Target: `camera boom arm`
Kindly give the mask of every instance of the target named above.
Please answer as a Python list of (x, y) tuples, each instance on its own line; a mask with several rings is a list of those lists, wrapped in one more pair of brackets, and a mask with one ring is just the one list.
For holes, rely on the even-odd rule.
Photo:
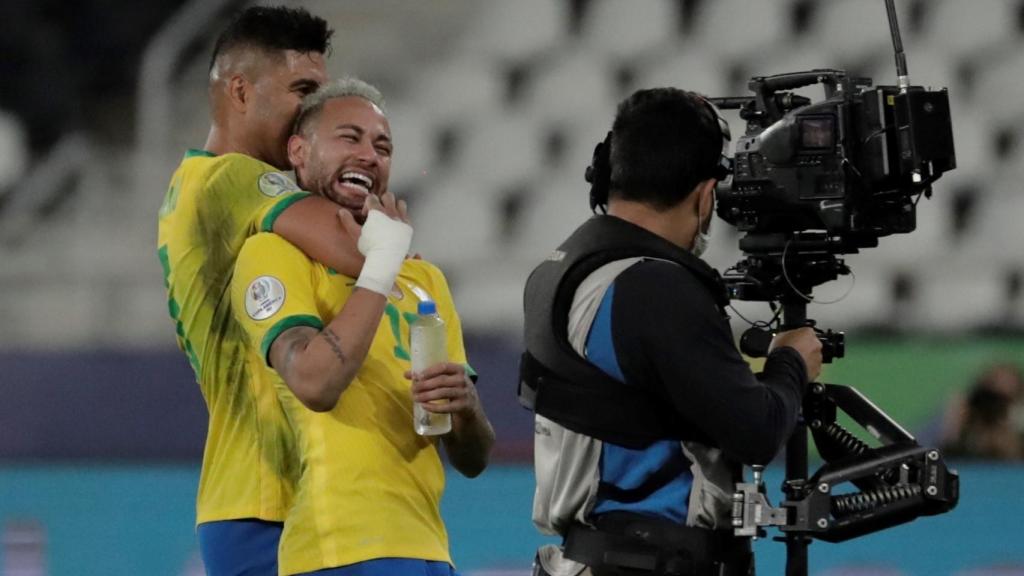
[[(735, 536), (760, 536), (765, 526), (774, 526), (790, 536), (803, 536), (830, 542), (840, 542), (908, 522), (920, 516), (940, 514), (953, 508), (959, 499), (959, 479), (957, 473), (947, 468), (938, 450), (920, 446), (910, 434), (856, 390), (848, 386), (825, 384), (814, 384), (804, 404), (804, 417), (825, 462), (811, 477), (785, 486), (788, 497), (778, 508), (770, 506), (755, 470), (755, 482), (738, 484), (734, 496), (733, 523)], [(882, 447), (871, 448), (835, 422), (838, 408), (882, 442)], [(836, 488), (849, 481), (856, 490), (843, 492)]]

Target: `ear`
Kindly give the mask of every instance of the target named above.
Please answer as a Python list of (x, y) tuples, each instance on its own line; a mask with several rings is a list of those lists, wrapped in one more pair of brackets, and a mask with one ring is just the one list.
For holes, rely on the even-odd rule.
[(234, 74), (228, 80), (226, 84), (228, 94), (228, 100), (232, 108), (240, 112), (245, 112), (251, 96), (250, 91), (253, 88), (246, 78), (240, 74)]
[(717, 181), (712, 177), (698, 184), (698, 215), (709, 215), (713, 209), (714, 205), (714, 194)]
[(297, 134), (293, 134), (289, 139), (287, 145), (288, 158), (297, 176), (300, 169), (304, 167), (306, 158), (308, 144), (305, 138), (301, 135)]

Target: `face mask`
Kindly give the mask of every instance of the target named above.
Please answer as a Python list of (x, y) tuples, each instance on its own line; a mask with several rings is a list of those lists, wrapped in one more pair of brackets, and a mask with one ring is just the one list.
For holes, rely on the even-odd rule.
[(708, 246), (710, 238), (710, 234), (705, 231), (699, 231), (694, 240), (693, 247), (691, 251), (694, 256), (700, 257), (706, 250)]
[(713, 203), (708, 219), (706, 227), (701, 225), (699, 211), (699, 203), (698, 206), (698, 222), (697, 233), (692, 244), (691, 253), (695, 256), (700, 257), (706, 250), (709, 244), (710, 238), (710, 232), (711, 220), (713, 216)]

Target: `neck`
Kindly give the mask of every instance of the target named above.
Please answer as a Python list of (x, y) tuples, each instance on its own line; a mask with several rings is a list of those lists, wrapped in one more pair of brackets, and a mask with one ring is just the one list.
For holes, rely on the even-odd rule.
[(621, 200), (613, 200), (609, 202), (608, 214), (620, 218), (643, 228), (686, 250), (690, 250), (696, 233), (697, 221), (693, 216), (692, 195), (687, 200), (671, 208), (661, 211), (657, 210), (645, 203)]
[(262, 160), (256, 150), (245, 144), (246, 139), (222, 124), (214, 123), (211, 127), (204, 149), (217, 155), (221, 155), (231, 153), (241, 153)]

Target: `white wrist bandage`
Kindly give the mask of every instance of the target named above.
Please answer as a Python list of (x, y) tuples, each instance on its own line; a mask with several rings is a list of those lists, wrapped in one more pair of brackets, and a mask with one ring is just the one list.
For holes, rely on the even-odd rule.
[(396, 277), (411, 245), (413, 230), (410, 225), (390, 218), (381, 211), (371, 210), (363, 226), (357, 247), (365, 257), (365, 262), (355, 285), (385, 295), (390, 293)]

